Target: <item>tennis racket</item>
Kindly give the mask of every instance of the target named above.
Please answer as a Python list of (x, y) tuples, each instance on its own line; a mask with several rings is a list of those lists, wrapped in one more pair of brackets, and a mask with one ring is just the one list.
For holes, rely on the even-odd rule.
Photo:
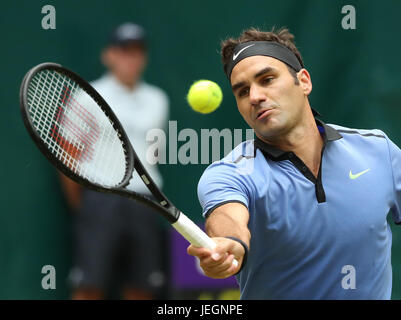
[[(43, 63), (34, 67), (25, 76), (20, 87), (20, 102), (22, 115), (25, 126), (36, 145), (53, 165), (71, 179), (86, 187), (100, 192), (113, 193), (139, 201), (151, 207), (169, 221), (176, 230), (193, 245), (212, 249), (216, 246), (215, 242), (184, 214), (175, 207), (156, 185), (145, 169), (135, 152), (121, 124), (106, 102), (95, 89), (78, 75), (56, 63)], [(126, 188), (135, 170), (156, 200), (151, 199)]]

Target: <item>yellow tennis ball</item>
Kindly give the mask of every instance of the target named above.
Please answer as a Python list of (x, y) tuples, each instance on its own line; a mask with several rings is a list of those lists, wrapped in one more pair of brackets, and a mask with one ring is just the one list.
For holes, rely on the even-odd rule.
[(187, 100), (192, 109), (198, 112), (205, 114), (210, 113), (217, 109), (222, 102), (223, 96), (221, 89), (218, 84), (212, 81), (208, 80), (199, 80), (192, 84), (187, 95)]

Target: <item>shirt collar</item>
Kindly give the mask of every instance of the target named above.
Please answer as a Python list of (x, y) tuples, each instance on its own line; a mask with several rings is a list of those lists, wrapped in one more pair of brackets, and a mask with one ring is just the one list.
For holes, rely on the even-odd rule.
[[(292, 152), (284, 151), (273, 146), (261, 140), (257, 137), (255, 137), (255, 147), (259, 149), (264, 153), (274, 160), (282, 160), (287, 159)], [(342, 138), (342, 135), (335, 129), (326, 124), (319, 119), (315, 119), (318, 128), (324, 140), (324, 147), (328, 142), (338, 140)]]

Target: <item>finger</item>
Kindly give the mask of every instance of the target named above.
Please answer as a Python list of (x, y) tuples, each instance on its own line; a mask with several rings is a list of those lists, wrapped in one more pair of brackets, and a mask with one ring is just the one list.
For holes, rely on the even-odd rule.
[(210, 256), (206, 257), (202, 260), (202, 263), (205, 267), (212, 268), (219, 265), (225, 261), (226, 258), (227, 260), (228, 254), (229, 253), (218, 254), (215, 252), (211, 252)]
[[(223, 241), (218, 241), (216, 246), (211, 253), (211, 256), (204, 260), (204, 267), (211, 268), (218, 266), (221, 268), (221, 264), (226, 260), (230, 253), (232, 255), (231, 251), (237, 244), (236, 242), (230, 241), (232, 240), (227, 241), (227, 239), (223, 239)], [(234, 264), (234, 268), (235, 267), (239, 264), (236, 260), (237, 264)]]
[[(234, 252), (232, 252), (232, 247), (233, 247), (231, 243), (227, 243), (229, 244), (220, 245), (216, 247), (213, 251), (211, 255), (212, 260), (216, 262), (216, 264), (219, 264), (227, 258), (229, 254), (234, 254)], [(236, 259), (234, 262), (235, 257), (234, 256), (233, 262), (234, 266), (237, 266), (238, 265), (238, 261)]]
[(207, 266), (204, 267), (204, 271), (207, 276), (211, 276), (215, 278), (226, 278), (232, 275), (233, 274), (232, 269), (233, 271), (232, 264), (233, 266), (234, 255), (229, 255), (225, 260), (218, 265), (214, 265), (213, 267)]
[(226, 272), (226, 270), (230, 268), (234, 257), (233, 255), (229, 255), (227, 254), (226, 258), (217, 262), (215, 261), (208, 264), (204, 264), (204, 268), (209, 271), (212, 272), (217, 273), (221, 273)]
[[(235, 264), (236, 263), (232, 263), (230, 267), (228, 268), (226, 272), (231, 275), (233, 275), (237, 273), (239, 271), (240, 267), (240, 262), (237, 260), (236, 259), (237, 263)], [(233, 262), (235, 257), (233, 255)]]
[(203, 258), (207, 257), (211, 255), (211, 251), (209, 249), (200, 247), (196, 247), (192, 245), (190, 245), (187, 249), (187, 253), (192, 256), (197, 256), (195, 257)]
[(234, 254), (235, 254), (236, 251), (238, 251), (238, 246), (241, 246), (235, 241), (230, 239), (224, 238), (222, 239), (224, 240), (217, 240), (217, 244), (215, 248), (213, 249), (213, 253), (219, 254), (220, 255), (228, 252)]

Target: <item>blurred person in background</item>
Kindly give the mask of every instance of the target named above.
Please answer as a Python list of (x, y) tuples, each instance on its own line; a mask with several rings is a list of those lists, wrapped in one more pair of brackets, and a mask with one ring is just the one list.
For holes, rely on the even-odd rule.
[[(62, 175), (62, 185), (69, 203), (76, 212), (74, 224), (75, 250), (75, 264), (70, 274), (70, 279), (73, 285), (72, 299), (105, 299), (109, 288), (117, 281), (122, 283), (118, 294), (125, 299), (153, 299), (158, 297), (165, 282), (165, 274), (162, 263), (162, 241), (161, 226), (156, 215), (148, 208), (137, 202), (115, 195), (101, 193), (85, 189)], [(108, 103), (122, 124), (139, 157), (146, 160), (146, 135), (149, 130), (156, 128), (164, 129), (167, 125), (169, 110), (168, 98), (164, 91), (143, 81), (142, 76), (147, 64), (147, 49), (145, 31), (141, 26), (131, 23), (125, 23), (115, 29), (106, 48), (102, 51), (101, 58), (108, 72), (91, 84)], [(147, 195), (151, 195), (137, 174), (130, 182), (129, 189)], [(144, 161), (143, 165), (160, 188), (162, 185), (162, 178), (156, 166)]]

